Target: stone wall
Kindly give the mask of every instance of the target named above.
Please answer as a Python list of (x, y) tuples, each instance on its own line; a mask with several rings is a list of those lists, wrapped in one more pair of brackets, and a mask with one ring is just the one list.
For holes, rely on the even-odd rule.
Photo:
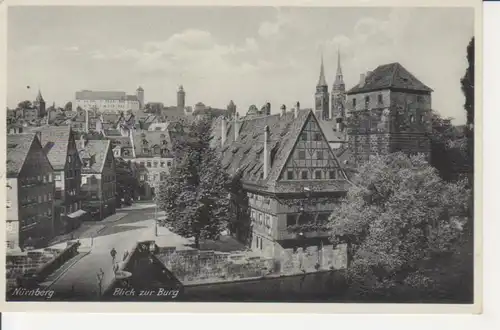
[[(12, 254), (6, 256), (6, 271), (7, 287), (12, 288), (18, 286), (21, 282), (27, 282), (25, 281), (36, 283), (40, 282), (57, 269), (68, 260), (75, 256), (78, 252), (79, 242), (68, 242), (67, 248), (61, 249), (55, 249), (49, 248), (39, 251), (32, 251), (21, 253)], [(29, 285), (29, 283), (25, 283), (24, 286)]]
[(206, 283), (224, 281), (231, 281), (277, 275), (289, 275), (328, 270), (338, 270), (347, 268), (347, 249), (345, 245), (340, 245), (335, 248), (330, 244), (320, 249), (314, 245), (305, 249), (300, 248), (295, 251), (288, 249), (283, 250), (279, 257), (271, 258), (260, 256), (253, 256), (243, 252), (226, 253), (213, 251), (183, 250), (178, 251), (174, 248), (160, 248), (156, 255), (161, 262), (184, 284), (197, 283)]

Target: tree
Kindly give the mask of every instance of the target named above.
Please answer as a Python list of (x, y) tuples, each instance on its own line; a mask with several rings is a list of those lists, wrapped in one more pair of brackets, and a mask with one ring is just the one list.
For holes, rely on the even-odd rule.
[(18, 108), (21, 109), (32, 109), (33, 107), (32, 102), (28, 100), (24, 100), (26, 101), (23, 101), (19, 103), (18, 104)]
[(117, 201), (120, 205), (123, 199), (126, 202), (131, 200), (134, 196), (136, 191), (138, 191), (139, 183), (135, 175), (134, 174), (130, 163), (121, 158), (115, 158), (116, 184), (116, 195)]
[(70, 101), (68, 102), (67, 102), (64, 108), (64, 111), (72, 111), (72, 102)]
[(379, 289), (385, 290), (397, 287), (415, 287), (417, 291), (431, 286), (433, 279), (421, 271), (441, 257), (453, 254), (461, 237), (464, 233), (463, 229), (468, 220), (467, 216), (470, 205), (470, 193), (465, 181), (447, 183), (440, 178), (436, 169), (429, 165), (422, 155), (408, 157), (401, 152), (388, 155), (372, 157), (365, 164), (361, 165), (357, 174), (353, 179), (346, 198), (341, 201), (330, 217), (330, 225), (331, 235), (334, 242), (344, 241), (348, 243), (352, 261), (349, 266), (348, 277), (352, 287), (357, 289), (357, 294), (374, 294)]
[(251, 244), (252, 238), (252, 228), (248, 195), (243, 188), (242, 179), (242, 172), (239, 172), (232, 176), (229, 189), (231, 198), (231, 206), (233, 209), (234, 218), (232, 218), (229, 224), (229, 229), (232, 234), (235, 235), (237, 240), (248, 246)]
[(467, 164), (467, 154), (466, 139), (451, 122), (452, 118), (442, 118), (437, 112), (433, 111), (431, 117), (432, 130), (431, 139), (431, 165), (435, 167), (439, 172), (440, 176), (446, 181), (450, 181), (458, 179), (462, 170)]
[(174, 232), (185, 237), (194, 237), (196, 249), (200, 247), (200, 239), (218, 239), (222, 231), (226, 229), (229, 221), (232, 217), (232, 209), (230, 205), (230, 196), (228, 187), (230, 180), (223, 168), (216, 151), (209, 146), (211, 124), (207, 121), (197, 121), (188, 126), (182, 137), (177, 133), (172, 151), (174, 155), (174, 165), (168, 178), (160, 183), (157, 198), (158, 207), (166, 212), (166, 218), (160, 221), (161, 225), (166, 226)]
[[(474, 36), (470, 41), (467, 47), (467, 56), (468, 66), (464, 75), (461, 80), (462, 91), (465, 97), (464, 108), (466, 112), (466, 127), (465, 131), (467, 139), (467, 150), (469, 165), (473, 170), (474, 148), (474, 95), (474, 82), (475, 76), (474, 72), (475, 60), (475, 41)], [(473, 175), (469, 178), (472, 179)]]

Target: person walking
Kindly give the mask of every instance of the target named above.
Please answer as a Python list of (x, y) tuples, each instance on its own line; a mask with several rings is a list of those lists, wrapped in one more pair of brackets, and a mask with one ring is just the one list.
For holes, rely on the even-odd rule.
[(113, 249), (110, 252), (111, 258), (112, 256), (112, 261), (113, 265), (115, 264), (115, 260), (117, 252), (116, 252), (115, 248), (111, 248)]

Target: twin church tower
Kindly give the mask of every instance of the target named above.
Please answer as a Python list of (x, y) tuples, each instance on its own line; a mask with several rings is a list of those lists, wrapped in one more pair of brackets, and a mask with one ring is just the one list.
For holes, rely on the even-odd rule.
[(345, 85), (342, 72), (340, 58), (340, 51), (338, 51), (337, 58), (337, 68), (334, 83), (331, 92), (331, 101), (330, 99), (330, 95), (325, 77), (324, 69), (323, 56), (321, 58), (321, 63), (319, 80), (316, 87), (315, 100), (315, 113), (318, 119), (325, 120), (332, 120), (343, 119), (345, 115), (345, 102), (346, 98), (345, 93)]

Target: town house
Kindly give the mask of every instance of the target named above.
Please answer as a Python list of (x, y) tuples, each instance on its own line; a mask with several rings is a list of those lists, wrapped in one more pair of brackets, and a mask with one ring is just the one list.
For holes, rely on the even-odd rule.
[(7, 193), (6, 206), (7, 211), (6, 228), (7, 251), (23, 250), (27, 247), (36, 247), (45, 245), (54, 235), (53, 221), (55, 184), (53, 180), (53, 168), (43, 150), (38, 136), (34, 133), (7, 135), (6, 188)]
[(84, 199), (83, 205), (83, 209), (91, 214), (93, 220), (101, 220), (110, 215), (116, 213), (116, 182), (115, 161), (111, 147), (111, 140), (86, 140), (82, 137), (79, 142), (78, 151), (83, 163), (82, 170), (82, 195)]
[(287, 112), (284, 105), (280, 114), (267, 115), (240, 119), (237, 115), (229, 123), (226, 118), (219, 118), (215, 124), (214, 137), (212, 141), (221, 154), (222, 164), (229, 174), (241, 176), (243, 188), (248, 197), (252, 224), (252, 248), (270, 256), (279, 256), (284, 249), (308, 246), (318, 246), (328, 242), (328, 232), (323, 227), (339, 198), (345, 195), (348, 184), (344, 173), (328, 142), (312, 110), (301, 110), (297, 102), (297, 109)]
[(81, 185), (81, 161), (77, 149), (75, 139), (75, 133), (69, 125), (60, 127), (52, 126), (45, 126), (38, 131), (40, 135), (43, 148), (54, 170), (55, 189), (55, 216), (54, 218), (56, 234), (66, 233), (78, 228), (85, 219), (85, 211), (82, 210), (81, 205), (80, 187)]

